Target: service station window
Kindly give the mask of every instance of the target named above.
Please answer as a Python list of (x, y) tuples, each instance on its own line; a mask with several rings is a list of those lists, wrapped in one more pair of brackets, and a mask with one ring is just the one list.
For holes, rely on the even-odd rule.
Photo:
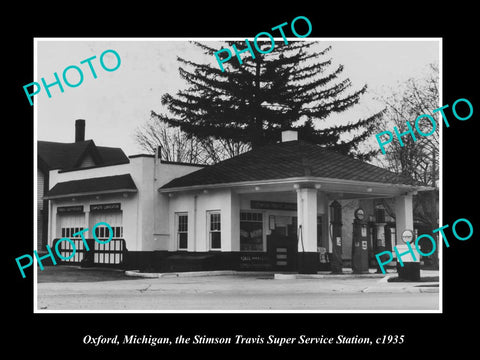
[(240, 251), (263, 251), (263, 217), (262, 213), (248, 212), (240, 212)]
[[(81, 234), (77, 234), (76, 233), (78, 233), (84, 229), (83, 227), (62, 227), (61, 230), (61, 235), (63, 239), (64, 237), (71, 238), (80, 238), (81, 236)], [(74, 237), (74, 234), (76, 234), (76, 235)]]
[(209, 230), (210, 248), (214, 250), (220, 250), (221, 248), (221, 215), (219, 211), (210, 211), (209, 213), (208, 211), (209, 226)]
[[(66, 207), (60, 207), (56, 210), (59, 216), (57, 218), (59, 226), (59, 233), (56, 235), (62, 238), (70, 238), (72, 239), (81, 238), (80, 232), (85, 229), (85, 215), (83, 212), (79, 213), (68, 213), (60, 209), (72, 209), (76, 210), (76, 207), (70, 206)], [(84, 208), (79, 206), (82, 210)]]
[(177, 213), (177, 239), (178, 249), (181, 250), (186, 250), (188, 247), (188, 214), (186, 213)]
[(113, 239), (114, 238), (122, 238), (123, 236), (123, 227), (121, 226), (111, 226), (113, 233), (111, 234), (109, 229), (105, 226), (100, 225), (95, 228), (95, 234), (98, 239), (100, 239), (104, 240), (109, 239), (111, 235)]

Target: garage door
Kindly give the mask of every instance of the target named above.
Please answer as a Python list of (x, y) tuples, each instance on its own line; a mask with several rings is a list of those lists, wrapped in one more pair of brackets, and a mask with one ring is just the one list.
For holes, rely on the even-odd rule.
[(68, 260), (63, 260), (66, 262), (79, 262), (83, 260), (83, 253), (84, 245), (82, 240), (79, 235), (75, 236), (73, 234), (77, 233), (85, 228), (85, 216), (83, 212), (79, 214), (63, 214), (59, 215), (60, 232), (59, 237), (62, 238), (71, 238), (75, 246), (76, 250), (74, 256), (69, 259), (73, 251), (72, 245), (70, 242), (66, 241), (61, 242), (61, 246), (59, 250), (61, 254), (64, 258), (69, 258)]
[(96, 212), (90, 214), (90, 221), (92, 228), (99, 222), (103, 222), (109, 224), (113, 233), (111, 233), (107, 226), (98, 225), (95, 229), (95, 236), (101, 241), (106, 241), (112, 237), (112, 239), (107, 244), (101, 244), (95, 241), (94, 246), (93, 262), (96, 264), (120, 264), (123, 260), (123, 256), (125, 249), (125, 242), (123, 238), (122, 211), (116, 211), (114, 212)]

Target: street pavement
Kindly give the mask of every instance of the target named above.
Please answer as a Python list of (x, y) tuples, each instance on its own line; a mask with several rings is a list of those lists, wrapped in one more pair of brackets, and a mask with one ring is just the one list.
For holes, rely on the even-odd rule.
[[(187, 311), (252, 311), (373, 311), (421, 311), (432, 312), (439, 311), (439, 282), (410, 283), (404, 282), (388, 282), (386, 277), (379, 274), (356, 275), (352, 274), (334, 275), (321, 274), (315, 275), (286, 274), (279, 277), (269, 273), (212, 272), (192, 274), (157, 274), (145, 277), (103, 281), (81, 282), (41, 282), (37, 284), (37, 312), (46, 312), (58, 310), (77, 311), (168, 311), (172, 312)], [(422, 272), (421, 277), (438, 276), (438, 272)]]

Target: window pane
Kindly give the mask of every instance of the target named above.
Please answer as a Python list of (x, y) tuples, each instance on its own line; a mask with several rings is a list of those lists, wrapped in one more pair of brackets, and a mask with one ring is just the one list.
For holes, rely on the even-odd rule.
[(211, 237), (211, 248), (214, 249), (220, 249), (221, 247), (221, 233), (219, 232), (212, 232), (210, 233)]
[(243, 221), (245, 222), (240, 222), (240, 251), (263, 251), (263, 224), (260, 222), (247, 222)]
[(187, 249), (188, 245), (188, 234), (186, 233), (179, 233), (179, 249)]
[(188, 231), (188, 216), (186, 215), (179, 215), (178, 218), (178, 231)]
[(212, 213), (210, 217), (211, 222), (210, 225), (210, 229), (213, 231), (220, 230), (220, 214), (218, 213)]

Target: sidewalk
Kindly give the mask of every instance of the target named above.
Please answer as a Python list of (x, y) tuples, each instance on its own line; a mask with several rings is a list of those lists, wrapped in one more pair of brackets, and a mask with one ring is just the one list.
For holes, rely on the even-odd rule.
[[(370, 286), (361, 291), (363, 292), (376, 293), (388, 292), (391, 293), (439, 293), (440, 281), (434, 281), (406, 282), (408, 281), (400, 282), (388, 282), (389, 277), (390, 278), (398, 276), (396, 273), (385, 276), (377, 282), (374, 286)], [(421, 270), (420, 274), (421, 280), (422, 278), (439, 277), (439, 271), (433, 270)]]
[[(332, 281), (341, 282), (341, 290), (344, 291), (360, 291), (366, 293), (439, 293), (439, 282), (435, 281), (428, 282), (424, 281), (414, 282), (388, 282), (388, 279), (397, 277), (397, 272), (392, 269), (387, 270), (387, 274), (377, 273), (375, 269), (370, 269), (369, 273), (361, 274), (354, 274), (350, 268), (344, 268), (342, 274), (333, 274), (327, 271), (314, 274), (302, 274), (291, 272), (238, 271), (230, 270), (186, 272), (166, 273), (141, 273), (135, 270), (127, 271), (124, 273), (128, 276), (147, 278), (181, 278), (218, 276), (220, 277), (231, 276), (235, 278), (264, 277), (280, 282), (295, 282), (296, 280), (319, 279), (323, 279), (328, 280), (329, 285), (325, 284), (329, 289), (333, 285)], [(421, 270), (421, 278), (439, 277), (439, 271), (431, 270)], [(372, 284), (372, 279), (378, 279), (373, 285)]]
[[(276, 279), (293, 279), (338, 278), (344, 279), (363, 278), (384, 278), (386, 275), (382, 273), (377, 273), (375, 269), (370, 269), (368, 273), (354, 274), (351, 268), (343, 268), (343, 273), (338, 274), (334, 274), (329, 271), (320, 271), (315, 274), (301, 274), (297, 272), (256, 271), (246, 271), (226, 270), (204, 271), (180, 272), (154, 273), (149, 273), (141, 272), (138, 270), (129, 270), (125, 271), (125, 275), (130, 276), (148, 278), (160, 278), (183, 277), (223, 276), (233, 275), (242, 276), (271, 276)], [(396, 271), (388, 269), (386, 274), (396, 274)]]
[[(98, 310), (119, 311), (123, 310), (156, 311), (219, 311), (269, 311), (273, 310), (316, 311), (360, 310), (364, 311), (411, 310), (438, 310), (440, 302), (438, 282), (433, 284), (422, 282), (387, 282), (388, 277), (397, 277), (396, 272), (391, 272), (386, 275), (373, 273), (363, 274), (354, 274), (347, 270), (342, 274), (331, 274), (327, 273), (311, 274), (222, 271), (203, 272), (150, 274), (145, 277), (125, 275), (124, 271), (115, 271), (105, 272), (98, 269), (64, 268), (56, 266), (50, 269), (51, 274), (37, 284), (37, 309), (44, 311), (57, 310)], [(422, 272), (422, 277), (431, 279), (437, 272)]]

